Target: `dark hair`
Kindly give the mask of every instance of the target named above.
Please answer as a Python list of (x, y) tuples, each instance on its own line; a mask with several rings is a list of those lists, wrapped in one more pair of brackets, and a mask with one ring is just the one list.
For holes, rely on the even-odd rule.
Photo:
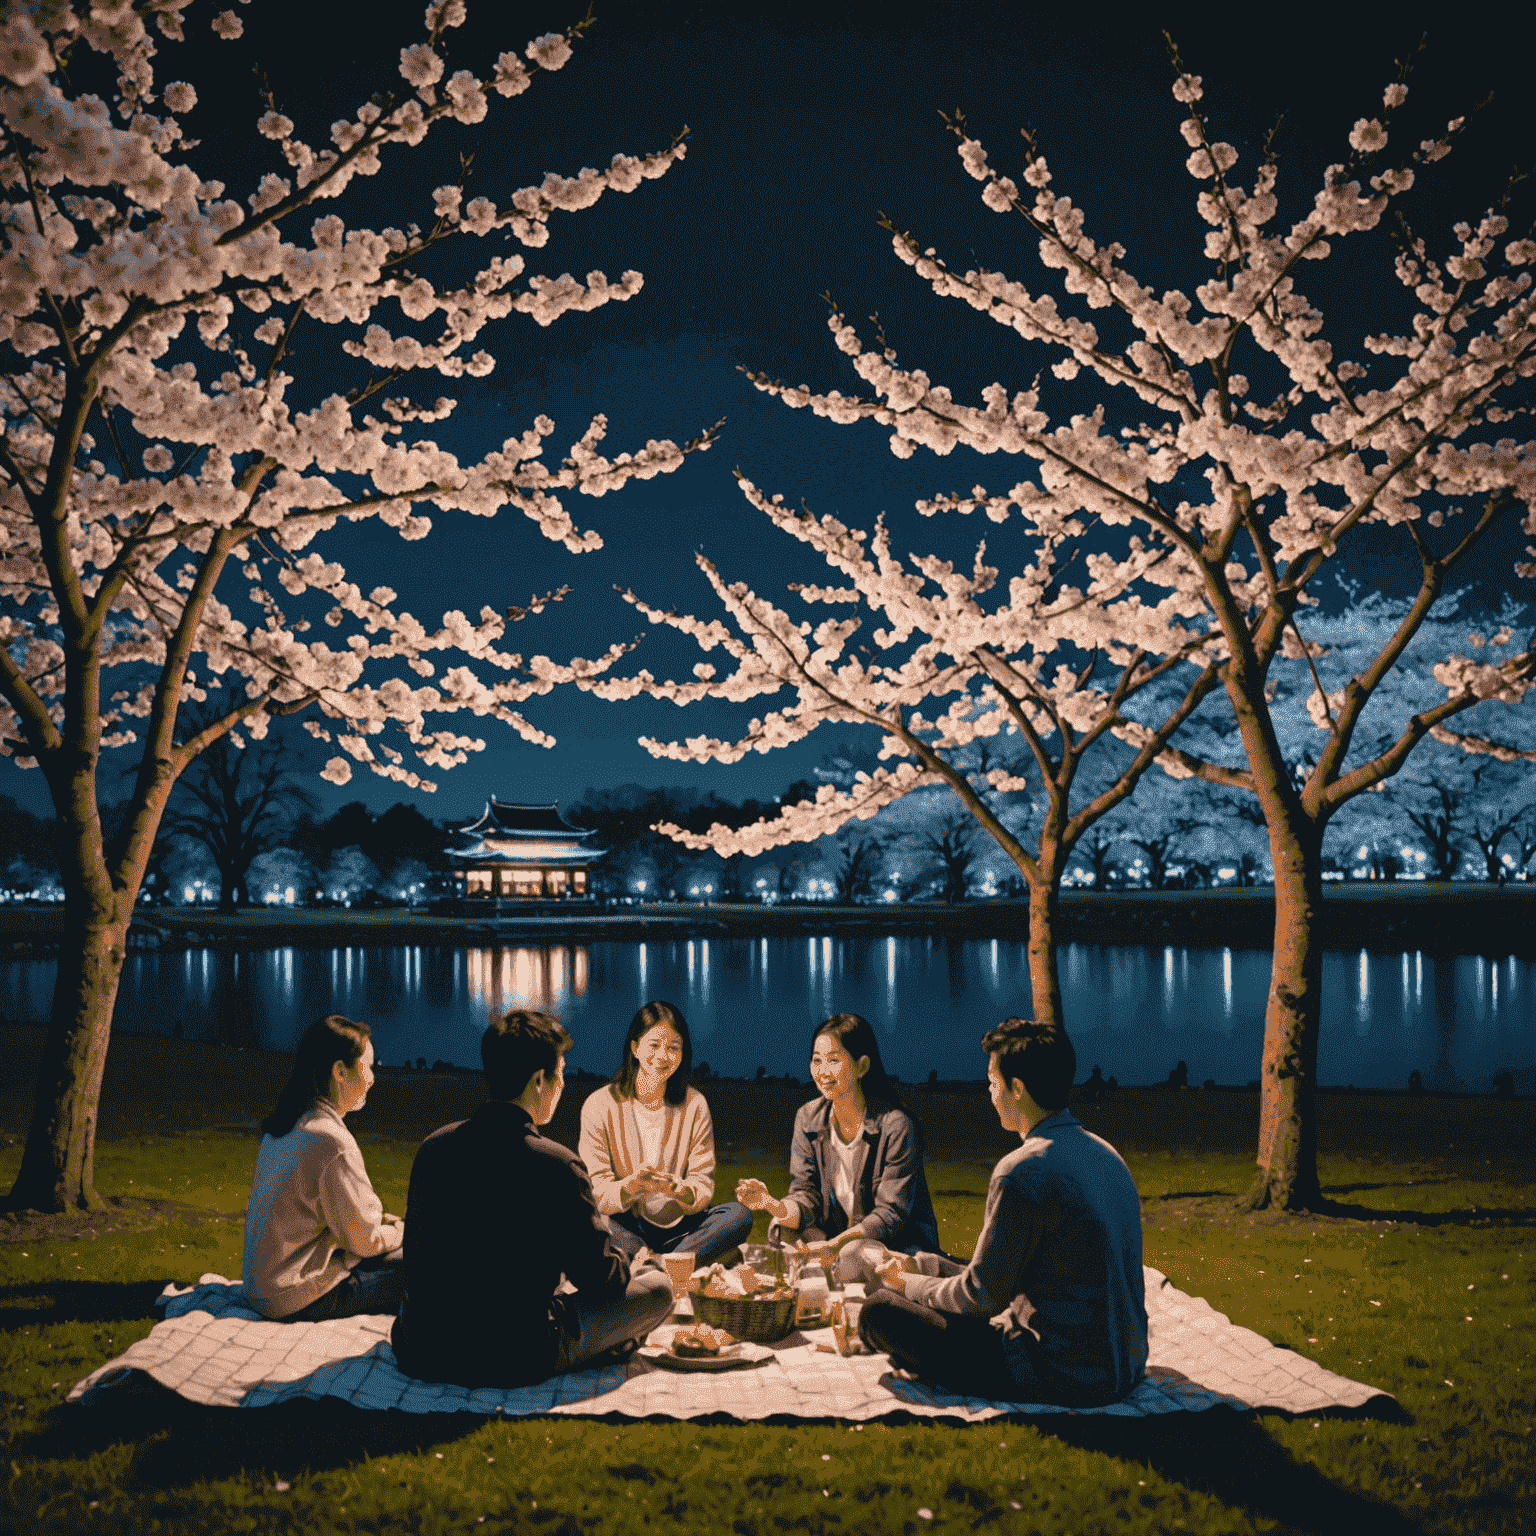
[(481, 1054), (489, 1094), (492, 1100), (509, 1101), (518, 1099), (538, 1071), (553, 1072), (560, 1059), (574, 1042), (560, 1021), (542, 1012), (515, 1010), (491, 1022), (482, 1035)]
[(685, 1101), (692, 1061), (691, 1040), (687, 1023), (681, 1011), (667, 1002), (654, 1000), (643, 1005), (635, 1014), (627, 1030), (621, 1050), (621, 1059), (618, 1070), (609, 1083), (614, 1099), (632, 1098), (635, 1094), (639, 1063), (630, 1047), (657, 1025), (665, 1025), (676, 1031), (682, 1041), (682, 1056), (678, 1067), (667, 1080), (664, 1091), (664, 1101), (676, 1105)]
[(815, 1041), (823, 1035), (829, 1036), (855, 1061), (868, 1056), (869, 1066), (859, 1084), (867, 1102), (873, 1100), (903, 1111), (912, 1123), (919, 1148), (923, 1146), (923, 1132), (918, 1118), (885, 1068), (874, 1028), (864, 1017), (851, 1013), (840, 1013), (829, 1018), (814, 1028), (810, 1049), (815, 1050)]
[(999, 1073), (1005, 1084), (1014, 1079), (1021, 1081), (1030, 1097), (1042, 1109), (1054, 1111), (1065, 1107), (1075, 1077), (1076, 1063), (1075, 1050), (1065, 1030), (1059, 1025), (1018, 1018), (1007, 1018), (983, 1037), (982, 1046), (989, 1056), (996, 1056)]
[(360, 1060), (371, 1033), (369, 1025), (332, 1014), (320, 1019), (306, 1029), (297, 1046), (293, 1069), (277, 1100), (277, 1105), (261, 1124), (261, 1131), (278, 1139), (292, 1130), (298, 1119), (316, 1100), (328, 1098), (334, 1064), (340, 1062), (350, 1069)]

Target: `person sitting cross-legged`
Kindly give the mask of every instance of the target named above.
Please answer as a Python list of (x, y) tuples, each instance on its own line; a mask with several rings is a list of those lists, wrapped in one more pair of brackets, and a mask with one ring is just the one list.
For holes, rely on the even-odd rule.
[(843, 1012), (817, 1026), (811, 1040), (810, 1073), (819, 1095), (797, 1111), (790, 1153), (790, 1183), (784, 1199), (776, 1200), (763, 1182), (751, 1177), (737, 1183), (737, 1199), (750, 1210), (765, 1209), (773, 1219), (770, 1234), (796, 1231), (807, 1253), (834, 1266), (837, 1280), (868, 1284), (874, 1279), (873, 1262), (891, 1250), (912, 1254), (939, 1248), (937, 1223), (926, 1181), (921, 1128), (884, 1067), (875, 1030), (863, 1016)]
[(243, 1267), (244, 1292), (255, 1310), (266, 1319), (298, 1323), (317, 1322), (371, 1313), (393, 1314), (403, 1294), (403, 1228), (398, 1217), (385, 1212), (371, 1185), (360, 1149), (343, 1118), (364, 1105), (375, 1077), (369, 1025), (331, 1014), (308, 1026), (299, 1042), (292, 1071), (271, 1114), (264, 1120), (246, 1215)]
[(1023, 1145), (997, 1163), (990, 1181), (982, 1230), (969, 1265), (943, 1260), (923, 1262), (892, 1255), (876, 1267), (883, 1288), (872, 1293), (860, 1314), (860, 1335), (871, 1350), (888, 1354), (893, 1364), (952, 1391), (999, 1400), (1090, 1407), (1116, 1402), (1141, 1382), (1147, 1358), (1140, 1203), (1135, 1184), (1124, 1162), (1108, 1143), (1086, 1131), (1065, 1107), (1075, 1072), (1075, 1052), (1063, 1028), (1009, 1018), (984, 1037), (991, 1098), (1004, 1129), (1019, 1132)]
[[(564, 1088), (564, 1059), (572, 1038), (558, 1021), (540, 1012), (514, 1011), (489, 1025), (480, 1043), (489, 1099), (469, 1119), (444, 1126), (422, 1142), (412, 1167), (406, 1207), (406, 1294), (392, 1328), (392, 1346), (402, 1371), (422, 1379), (471, 1386), (524, 1386), (631, 1350), (671, 1311), (672, 1291), (666, 1275), (654, 1270), (633, 1274), (596, 1204), (587, 1170), (573, 1152), (540, 1133), (552, 1116)], [(576, 1290), (560, 1290), (563, 1275)]]
[(688, 1083), (692, 1044), (682, 1011), (663, 1001), (649, 1001), (634, 1014), (621, 1047), (619, 1069), (610, 1083), (591, 1093), (582, 1105), (578, 1150), (590, 1176), (598, 1207), (608, 1218), (615, 1241), (632, 1262), (644, 1247), (655, 1254), (692, 1251), (698, 1267), (729, 1258), (751, 1234), (753, 1214), (735, 1201), (713, 1205), (715, 1153), (711, 1114), (703, 1095)]

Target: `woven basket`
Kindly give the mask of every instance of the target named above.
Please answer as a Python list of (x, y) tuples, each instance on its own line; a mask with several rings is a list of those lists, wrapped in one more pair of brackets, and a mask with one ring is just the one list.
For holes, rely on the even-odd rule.
[(755, 1296), (716, 1298), (695, 1290), (690, 1297), (695, 1319), (728, 1332), (738, 1339), (765, 1344), (781, 1340), (793, 1332), (795, 1325), (796, 1296), (792, 1294), (781, 1299), (771, 1300)]
[(742, 1247), (743, 1259), (761, 1276), (772, 1276), (781, 1280), (786, 1276), (787, 1268), (784, 1248), (761, 1244), (753, 1244)]

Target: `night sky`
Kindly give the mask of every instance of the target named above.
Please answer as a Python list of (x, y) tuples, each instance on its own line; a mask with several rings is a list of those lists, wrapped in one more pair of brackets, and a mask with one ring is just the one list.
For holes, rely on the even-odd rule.
[[(1279, 139), (1283, 195), (1311, 199), (1319, 169), (1344, 155), (1349, 126), (1376, 114), (1395, 59), (1411, 51), (1428, 25), (1398, 143), (1417, 141), (1495, 92), (1454, 155), (1431, 172), (1418, 216), (1426, 229), (1478, 216), (1514, 164), (1532, 165), (1533, 134), (1526, 102), (1532, 26), (1515, 36), (1444, 9), (1343, 6), (1291, 13), (1263, 35), (1211, 26), (1210, 13), (1159, 7), (1107, 22), (1101, 7), (931, 3), (897, 23), (891, 6), (598, 3), (596, 21), (565, 68), (509, 101), (493, 96), (488, 121), (428, 138), (422, 167), (356, 184), (338, 208), (350, 224), (426, 221), (431, 187), (454, 178), (460, 148), (475, 151), (468, 193), (501, 200), (546, 172), (606, 165), (613, 154), (661, 150), (686, 123), (688, 157), (626, 197), (608, 193), (592, 210), (555, 216), (543, 250), (524, 251), (530, 273), (643, 271), (643, 292), (545, 328), (515, 314), (481, 340), (499, 359), (487, 381), (426, 381), (462, 403), (441, 440), (465, 458), (497, 446), (543, 411), (557, 422), (545, 457), (556, 462), (599, 410), (610, 417), (604, 452), (693, 437), (724, 415), (720, 442), (680, 470), (599, 499), (568, 497), (578, 526), (597, 528), (606, 547), (582, 557), (542, 540), (518, 513), (494, 521), (434, 514), (434, 533), (411, 545), (373, 523), (339, 532), (316, 545), (365, 587), (386, 580), (433, 625), (450, 608), (500, 607), (569, 583), (573, 596), (513, 636), (525, 653), (594, 654), (637, 631), (637, 616), (612, 591), (625, 583), (652, 601), (715, 617), (714, 600), (691, 558), (699, 548), (733, 577), (782, 602), (785, 582), (819, 572), (740, 497), (734, 466), (767, 490), (866, 527), (883, 511), (910, 546), (968, 559), (984, 531), (996, 555), (1007, 532), (969, 519), (919, 519), (912, 501), (979, 482), (999, 491), (1027, 466), (955, 452), (896, 460), (875, 424), (836, 427), (759, 395), (737, 365), (824, 390), (864, 391), (825, 330), (827, 290), (873, 339), (864, 317), (877, 310), (904, 366), (920, 366), (971, 401), (986, 383), (1017, 389), (1054, 360), (956, 301), (941, 301), (892, 254), (881, 211), (960, 269), (979, 263), (1058, 293), (1018, 219), (986, 211), (937, 112), (961, 107), (995, 165), (1019, 176), (1021, 127), (1038, 130), (1059, 191), (1088, 210), (1089, 230), (1121, 240), (1141, 280), (1191, 290), (1204, 274), (1162, 27), (1173, 31), (1219, 134), (1237, 146), (1247, 183), (1266, 131), (1285, 112)], [(641, 732), (731, 734), (727, 714), (569, 695), (533, 701), (526, 712), (560, 738), (548, 751), (521, 743), (508, 728), (449, 719), (457, 730), (480, 729), (488, 749), (414, 799), (434, 818), (474, 814), (487, 796), (570, 803), (585, 786), (690, 783), (736, 798), (773, 795), (840, 744), (814, 736), (796, 751), (751, 757), (733, 768), (655, 762), (634, 741)], [(200, 169), (227, 150), (211, 117), (220, 106), (248, 125), (258, 113), (252, 58), (304, 136), (325, 143), (327, 124), (394, 80), (400, 46), (419, 40), (422, 4), (327, 4), (359, 25), (317, 36), (315, 10), (267, 0), (243, 9), (247, 37), (207, 55), (229, 71), (205, 132)], [(456, 36), (448, 66), (486, 68), (496, 52), (581, 18), (565, 3), (471, 3), (471, 26)], [(1383, 244), (1355, 272), (1306, 272), (1313, 293), (1347, 334), (1394, 318), (1363, 302), (1373, 281), (1390, 291), (1390, 259)], [(344, 791), (314, 782), (326, 807), (365, 798), (376, 809), (411, 793), (360, 769)], [(687, 648), (648, 640), (633, 659), (674, 676), (698, 658)], [(42, 808), (41, 779), (0, 767), (0, 788)], [(1367, 580), (1395, 590), (1406, 573), (1384, 552), (1368, 550)], [(1492, 553), (1479, 574), (1490, 591), (1506, 584), (1512, 546)], [(1045, 396), (1052, 410), (1088, 409), (1091, 394), (1066, 385)]]

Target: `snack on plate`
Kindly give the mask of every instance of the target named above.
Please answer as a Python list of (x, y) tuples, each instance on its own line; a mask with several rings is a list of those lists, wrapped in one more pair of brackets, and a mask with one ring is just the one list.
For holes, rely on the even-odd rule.
[(737, 1342), (732, 1334), (722, 1329), (714, 1328), (706, 1324), (696, 1324), (678, 1328), (673, 1336), (672, 1350), (675, 1355), (684, 1358), (718, 1357)]

